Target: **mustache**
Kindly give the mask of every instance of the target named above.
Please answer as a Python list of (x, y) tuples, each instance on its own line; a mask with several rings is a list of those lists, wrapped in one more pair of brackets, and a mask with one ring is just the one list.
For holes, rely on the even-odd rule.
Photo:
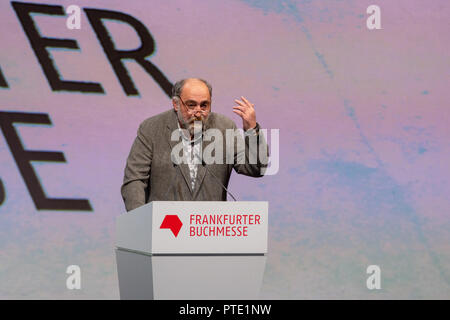
[(190, 124), (192, 124), (196, 121), (201, 121), (203, 124), (206, 120), (206, 117), (202, 116), (194, 116), (192, 117), (188, 120), (189, 125)]

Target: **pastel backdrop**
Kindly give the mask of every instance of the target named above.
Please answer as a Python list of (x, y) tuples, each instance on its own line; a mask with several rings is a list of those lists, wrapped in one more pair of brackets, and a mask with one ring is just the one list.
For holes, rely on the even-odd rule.
[[(280, 130), (280, 168), (276, 175), (253, 179), (233, 173), (229, 189), (241, 200), (269, 200), (269, 253), (261, 290), (262, 299), (387, 299), (450, 299), (450, 201), (449, 94), (450, 56), (449, 25), (450, 6), (446, 0), (425, 1), (421, 0), (267, 1), (261, 0), (131, 1), (39, 1), (29, 0), (25, 3), (67, 6), (77, 3), (81, 8), (81, 30), (66, 29), (66, 16), (32, 15), (42, 37), (77, 40), (79, 50), (49, 50), (63, 79), (101, 83), (104, 94), (53, 91), (49, 84), (10, 1), (0, 2), (0, 69), (8, 85), (0, 90), (0, 111), (48, 114), (52, 125), (14, 124), (25, 149), (63, 152), (67, 162), (31, 162), (47, 197), (89, 199), (92, 211), (37, 210), (18, 168), (4, 135), (0, 135), (0, 174), (5, 196), (0, 208), (0, 299), (118, 299), (119, 295), (114, 250), (115, 217), (124, 211), (120, 190), (126, 158), (140, 122), (170, 108), (170, 99), (154, 79), (132, 59), (124, 63), (139, 95), (126, 95), (83, 9), (92, 8), (122, 12), (142, 22), (155, 40), (155, 52), (148, 58), (171, 83), (185, 77), (203, 77), (213, 85), (213, 111), (227, 115), (242, 127), (240, 119), (232, 112), (233, 100), (243, 95), (255, 104), (257, 120), (263, 128)], [(133, 28), (126, 24), (104, 20), (117, 49), (130, 50), (140, 46), (140, 40)], [(66, 290), (66, 267), (75, 264), (82, 269), (82, 290)], [(368, 30), (366, 7), (376, 3), (381, 9), (381, 30)], [(381, 290), (367, 290), (368, 265), (381, 266)]]

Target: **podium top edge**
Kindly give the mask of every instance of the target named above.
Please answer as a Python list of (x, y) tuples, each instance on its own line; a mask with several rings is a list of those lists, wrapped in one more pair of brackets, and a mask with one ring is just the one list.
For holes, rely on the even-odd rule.
[(172, 201), (158, 200), (156, 201), (152, 201), (145, 204), (156, 203), (169, 203), (167, 202), (176, 203), (206, 203), (210, 204), (217, 203), (223, 204), (224, 203), (268, 203), (268, 201)]

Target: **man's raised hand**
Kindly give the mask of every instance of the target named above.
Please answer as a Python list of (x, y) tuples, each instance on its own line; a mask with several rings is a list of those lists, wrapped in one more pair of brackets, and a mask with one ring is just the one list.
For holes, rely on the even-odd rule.
[(256, 116), (254, 106), (254, 104), (250, 103), (245, 97), (241, 96), (242, 101), (237, 99), (233, 100), (239, 105), (234, 106), (233, 108), (233, 112), (237, 114), (242, 118), (243, 122), (243, 127), (244, 131), (251, 129), (256, 127)]

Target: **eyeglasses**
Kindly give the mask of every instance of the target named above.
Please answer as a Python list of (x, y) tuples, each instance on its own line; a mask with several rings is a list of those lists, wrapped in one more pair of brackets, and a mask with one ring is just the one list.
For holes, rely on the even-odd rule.
[(186, 103), (182, 100), (180, 96), (177, 97), (180, 99), (180, 100), (186, 107), (189, 111), (194, 111), (197, 106), (200, 106), (201, 111), (203, 112), (207, 111), (210, 107), (211, 106), (211, 102), (207, 101), (204, 101), (200, 103), (200, 104), (194, 101), (190, 100)]

